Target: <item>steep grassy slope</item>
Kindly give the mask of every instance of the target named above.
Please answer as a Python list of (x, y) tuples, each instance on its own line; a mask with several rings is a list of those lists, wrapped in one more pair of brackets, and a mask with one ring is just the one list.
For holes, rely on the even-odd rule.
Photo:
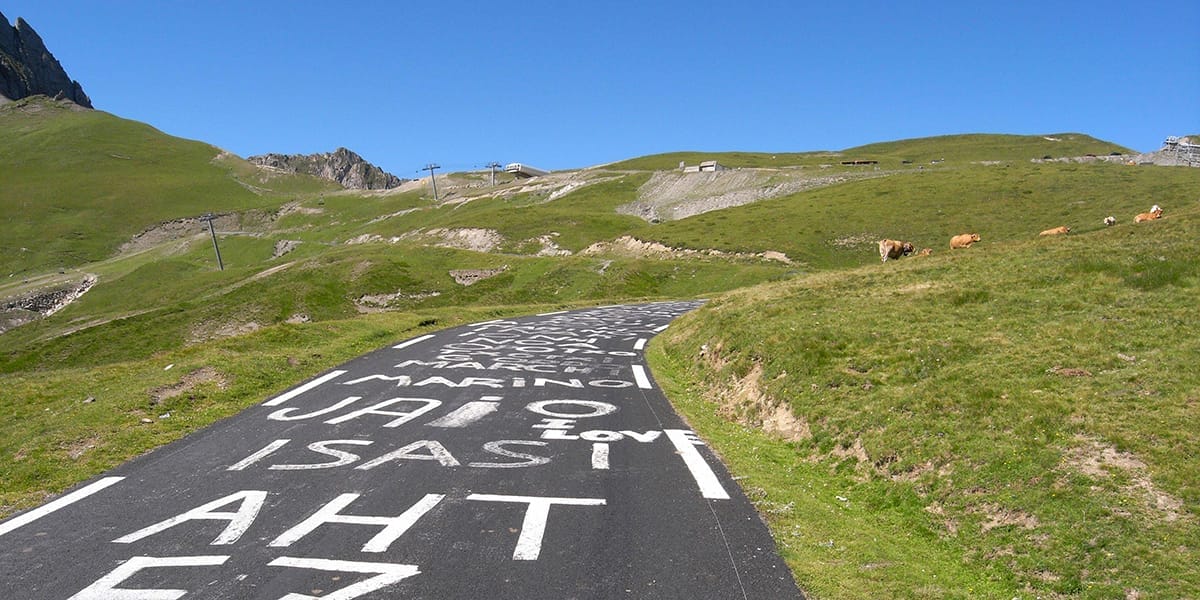
[(5, 235), (0, 238), (0, 273), (28, 274), (48, 269), (70, 267), (106, 258), (123, 242), (145, 228), (165, 220), (282, 204), (279, 193), (309, 192), (333, 188), (312, 178), (280, 177), (251, 189), (237, 180), (236, 174), (250, 175), (234, 158), (215, 161), (221, 151), (209, 145), (168, 136), (146, 125), (96, 111), (80, 111), (38, 96), (0, 106), (0, 218), (6, 225)]
[(1030, 239), (816, 275), (729, 293), (679, 321), (653, 344), (653, 366), (689, 419), (727, 460), (768, 519), (802, 587), (818, 598), (1178, 598), (1200, 596), (1200, 465), (1194, 459), (1200, 415), (1200, 326), (1195, 300), (1200, 284), (1200, 259), (1193, 248), (1200, 235), (1200, 185), (1187, 190), (1193, 200), (1162, 221), (1116, 227), (1068, 237)]

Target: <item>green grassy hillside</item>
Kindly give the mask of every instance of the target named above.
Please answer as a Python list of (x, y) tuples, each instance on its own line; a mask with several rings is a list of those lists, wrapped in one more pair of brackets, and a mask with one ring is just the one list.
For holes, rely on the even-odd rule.
[(1104, 228), (1103, 219), (1111, 214), (1124, 224), (1157, 203), (1169, 210), (1195, 205), (1200, 181), (1200, 170), (1170, 167), (1128, 166), (1116, 164), (1032, 164), (1021, 162), (989, 166), (976, 165), (911, 172), (833, 186), (644, 228), (635, 235), (674, 246), (748, 252), (777, 250), (814, 268), (836, 268), (862, 265), (878, 260), (877, 241), (884, 238), (907, 240), (938, 253), (947, 251), (950, 237), (962, 233), (979, 232), (984, 246), (1030, 239), (1046, 229), (1066, 224), (1077, 234)]
[(1200, 235), (1200, 185), (1187, 188), (1193, 199), (1164, 220), (1054, 238), (1028, 239), (833, 272), (732, 292), (681, 319), (653, 344), (653, 365), (688, 418), (726, 459), (767, 518), (802, 586), (817, 598), (1179, 598), (1200, 596), (1200, 468), (1192, 450), (1200, 445), (1200, 372), (1193, 367), (1200, 348), (1195, 298), (1200, 285), (1200, 261), (1193, 246)]
[(874, 160), (882, 167), (894, 168), (909, 163), (928, 163), (934, 160), (948, 164), (963, 164), (978, 161), (1027, 161), (1048, 156), (1055, 158), (1092, 155), (1101, 156), (1112, 153), (1137, 154), (1129, 149), (1075, 132), (1037, 136), (991, 134), (960, 134), (871, 144), (842, 150), (795, 153), (733, 152), (675, 152), (641, 157), (606, 165), (613, 170), (674, 170), (682, 163), (695, 166), (702, 161), (715, 160), (729, 168), (773, 168), (803, 166), (838, 165), (843, 161)]
[(606, 165), (605, 168), (616, 170), (638, 170), (649, 171), (678, 169), (681, 162), (687, 165), (695, 166), (704, 161), (717, 160), (721, 165), (731, 168), (766, 168), (804, 166), (813, 166), (838, 161), (840, 153), (819, 151), (815, 152), (791, 153), (737, 152), (706, 152), (688, 151), (667, 153), (635, 158)]
[(6, 225), (5, 235), (0, 240), (0, 273), (24, 275), (48, 269), (70, 267), (106, 258), (134, 234), (159, 222), (211, 212), (226, 212), (281, 205), (280, 195), (335, 188), (312, 178), (282, 177), (268, 181), (239, 181), (236, 175), (251, 173), (234, 158), (215, 160), (222, 151), (207, 144), (171, 137), (146, 125), (97, 111), (73, 109), (40, 96), (0, 106), (0, 218)]
[(1079, 133), (1058, 133), (1042, 135), (969, 134), (943, 136), (870, 144), (845, 150), (843, 154), (854, 159), (906, 160), (916, 163), (927, 163), (935, 160), (956, 163), (983, 161), (1025, 161), (1043, 158), (1083, 157), (1088, 155), (1103, 156), (1114, 153), (1125, 154), (1137, 154), (1132, 150)]

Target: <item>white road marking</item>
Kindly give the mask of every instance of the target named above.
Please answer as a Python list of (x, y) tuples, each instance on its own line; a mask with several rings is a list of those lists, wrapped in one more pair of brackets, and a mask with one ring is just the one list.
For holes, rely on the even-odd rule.
[(555, 315), (564, 314), (569, 311), (563, 310), (561, 311), (549, 312), (537, 314), (536, 316), (550, 316)]
[(72, 492), (38, 508), (29, 511), (0, 524), (0, 536), (41, 518), (100, 491), (123, 480), (125, 477), (108, 477), (99, 480), (89, 485)]
[(498, 410), (500, 403), (491, 401), (473, 401), (467, 403), (450, 413), (438, 419), (427, 424), (426, 426), (446, 428), (461, 428), (469, 426), (489, 414)]
[(335, 370), (290, 391), (280, 395), (264, 403), (265, 406), (276, 406), (283, 403), (320, 385), (338, 377), (347, 372), (344, 370)]
[(528, 505), (516, 546), (512, 558), (516, 560), (537, 560), (539, 555), (548, 517), (550, 506), (554, 504), (585, 506), (597, 506), (606, 504), (605, 499), (593, 498), (563, 498), (484, 494), (471, 494), (466, 498), (470, 500), (496, 502), (522, 502)]
[(394, 517), (340, 514), (340, 511), (356, 500), (361, 495), (356, 493), (346, 493), (339, 496), (310, 516), (269, 543), (268, 547), (288, 547), (322, 525), (329, 523), (382, 526), (383, 530), (377, 534), (362, 547), (361, 552), (385, 552), (392, 543), (406, 532), (417, 521), (444, 498), (444, 494), (426, 494), (423, 498), (401, 514)]
[(605, 443), (592, 443), (592, 449), (591, 460), (592, 468), (596, 470), (609, 470), (609, 444)]
[(493, 324), (498, 323), (505, 321), (505, 319), (496, 319), (493, 320), (482, 322), (471, 324), (470, 327), (475, 327)]
[(226, 469), (230, 471), (238, 471), (242, 470), (264, 458), (290, 442), (290, 439), (276, 439), (265, 447)]
[(645, 338), (639, 338), (635, 344), (634, 347), (635, 350), (640, 350), (644, 349), (647, 341)]
[(309, 558), (280, 557), (270, 562), (267, 566), (276, 566), (336, 572), (368, 573), (377, 575), (322, 596), (312, 596), (300, 594), (289, 594), (280, 599), (311, 600), (349, 600), (388, 586), (421, 573), (416, 565), (389, 563), (381, 563)]
[(668, 430), (663, 431), (675, 447), (700, 489), (704, 498), (729, 500), (730, 496), (721, 484), (716, 475), (695, 446), (700, 443), (693, 432), (686, 430)]
[(433, 334), (426, 334), (428, 335), (421, 336), (393, 346), (393, 349), (402, 349), (418, 343), (429, 339), (435, 337)]
[(67, 600), (175, 600), (188, 594), (190, 590), (154, 588), (141, 588), (135, 589), (114, 587), (142, 570), (152, 568), (214, 566), (223, 565), (230, 556), (196, 556), (164, 557), (136, 556), (124, 562), (106, 575), (71, 597)]
[[(236, 543), (257, 517), (268, 496), (268, 492), (260, 490), (243, 490), (200, 506), (181, 514), (113, 540), (113, 543), (129, 544), (191, 520), (222, 520), (230, 522), (219, 536), (213, 540), (210, 545), (226, 545)], [(238, 505), (236, 512), (218, 512), (213, 509), (230, 505), (236, 501)]]
[(632, 366), (634, 377), (638, 387), (642, 389), (654, 389), (643, 366), (639, 365), (634, 365)]
[(666, 324), (652, 330), (653, 332), (658, 333), (662, 332), (663, 331), (669, 327), (669, 324)]

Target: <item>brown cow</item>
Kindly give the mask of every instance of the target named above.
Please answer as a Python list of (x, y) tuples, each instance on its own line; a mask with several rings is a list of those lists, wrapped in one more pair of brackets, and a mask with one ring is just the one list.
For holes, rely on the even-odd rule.
[(915, 249), (911, 243), (888, 239), (884, 239), (879, 242), (879, 250), (882, 262), (886, 262), (889, 258), (895, 259), (912, 254)]
[(1163, 211), (1158, 205), (1154, 205), (1150, 212), (1138, 214), (1134, 218), (1135, 223), (1146, 221), (1155, 220), (1161, 218)]
[(979, 234), (975, 233), (963, 234), (952, 237), (950, 241), (950, 249), (968, 248), (975, 242), (981, 241)]
[(1040, 232), (1039, 236), (1050, 236), (1055, 235), (1066, 234), (1070, 232), (1070, 228), (1066, 226), (1062, 226), (1050, 229)]

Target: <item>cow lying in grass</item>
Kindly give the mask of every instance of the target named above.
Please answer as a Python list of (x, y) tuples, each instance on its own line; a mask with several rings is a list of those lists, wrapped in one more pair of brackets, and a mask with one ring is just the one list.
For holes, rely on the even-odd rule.
[(969, 248), (974, 243), (981, 240), (979, 234), (974, 233), (953, 236), (950, 241), (950, 249)]
[(1161, 218), (1163, 212), (1161, 207), (1154, 205), (1148, 213), (1142, 213), (1135, 216), (1133, 221), (1136, 223), (1146, 221), (1155, 220)]
[(1044, 236), (1061, 235), (1069, 233), (1070, 228), (1066, 226), (1062, 226), (1042, 231), (1039, 235)]
[(889, 258), (895, 259), (912, 254), (915, 250), (914, 246), (910, 242), (886, 239), (879, 241), (879, 250), (882, 262), (886, 262)]

